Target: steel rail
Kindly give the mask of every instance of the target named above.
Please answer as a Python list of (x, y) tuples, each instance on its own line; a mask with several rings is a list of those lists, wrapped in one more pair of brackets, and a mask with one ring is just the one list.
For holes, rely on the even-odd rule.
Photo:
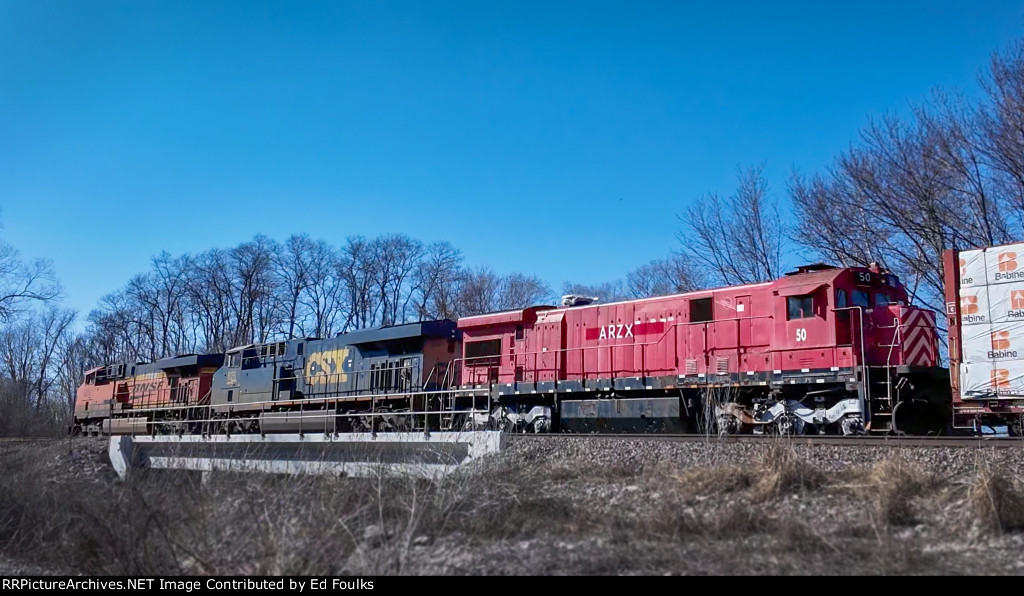
[(955, 437), (874, 436), (837, 436), (803, 435), (782, 436), (774, 435), (727, 435), (723, 436), (696, 434), (592, 434), (560, 433), (538, 434), (515, 433), (507, 436), (512, 440), (540, 441), (559, 439), (607, 440), (618, 441), (628, 440), (639, 441), (723, 444), (728, 443), (758, 443), (818, 446), (895, 447), (929, 447), (1024, 448), (1024, 437)]

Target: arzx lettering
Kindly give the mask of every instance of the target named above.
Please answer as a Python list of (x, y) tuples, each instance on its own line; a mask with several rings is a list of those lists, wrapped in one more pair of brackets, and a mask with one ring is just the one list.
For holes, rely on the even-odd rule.
[(634, 337), (632, 330), (633, 324), (629, 324), (625, 325), (621, 324), (617, 325), (612, 324), (601, 328), (599, 340), (610, 339), (616, 339), (630, 337)]

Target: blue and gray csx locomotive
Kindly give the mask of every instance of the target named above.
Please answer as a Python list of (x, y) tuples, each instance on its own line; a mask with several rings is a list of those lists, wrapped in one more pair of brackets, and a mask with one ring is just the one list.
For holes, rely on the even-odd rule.
[[(210, 402), (211, 409), (221, 432), (329, 432), (420, 429), (430, 421), (414, 413), (456, 409), (440, 400), (453, 398), (440, 390), (454, 385), (452, 376), (458, 367), (451, 365), (460, 355), (460, 334), (453, 320), (440, 320), (360, 330), (325, 339), (300, 339), (239, 347), (228, 351), (223, 366), (214, 374)], [(437, 417), (436, 425), (450, 427), (464, 422)], [(471, 409), (473, 404), (461, 404)]]

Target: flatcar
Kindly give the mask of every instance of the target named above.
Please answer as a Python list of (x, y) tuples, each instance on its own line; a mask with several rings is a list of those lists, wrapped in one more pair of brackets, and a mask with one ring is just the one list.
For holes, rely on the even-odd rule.
[(950, 393), (946, 369), (940, 367), (934, 312), (911, 305), (900, 278), (878, 266), (841, 268), (811, 264), (773, 281), (606, 304), (568, 296), (561, 307), (542, 306), (461, 318), (457, 324), (463, 335), (461, 378), (464, 388), (490, 388), (495, 405), (492, 418), (500, 428), (525, 431), (744, 432), (859, 434), (865, 432), (939, 433), (948, 428)]
[(954, 429), (965, 434), (977, 434), (983, 431), (1005, 426), (1010, 436), (1024, 436), (1024, 244), (1012, 244), (964, 251), (945, 250), (943, 261), (945, 282), (945, 313), (948, 326), (950, 370)]

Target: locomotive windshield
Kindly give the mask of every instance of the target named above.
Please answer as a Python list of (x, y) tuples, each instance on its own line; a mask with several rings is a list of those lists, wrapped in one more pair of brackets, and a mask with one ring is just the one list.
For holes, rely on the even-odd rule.
[(858, 306), (866, 308), (870, 308), (870, 296), (868, 292), (864, 290), (857, 289), (852, 291), (851, 300), (851, 306)]

